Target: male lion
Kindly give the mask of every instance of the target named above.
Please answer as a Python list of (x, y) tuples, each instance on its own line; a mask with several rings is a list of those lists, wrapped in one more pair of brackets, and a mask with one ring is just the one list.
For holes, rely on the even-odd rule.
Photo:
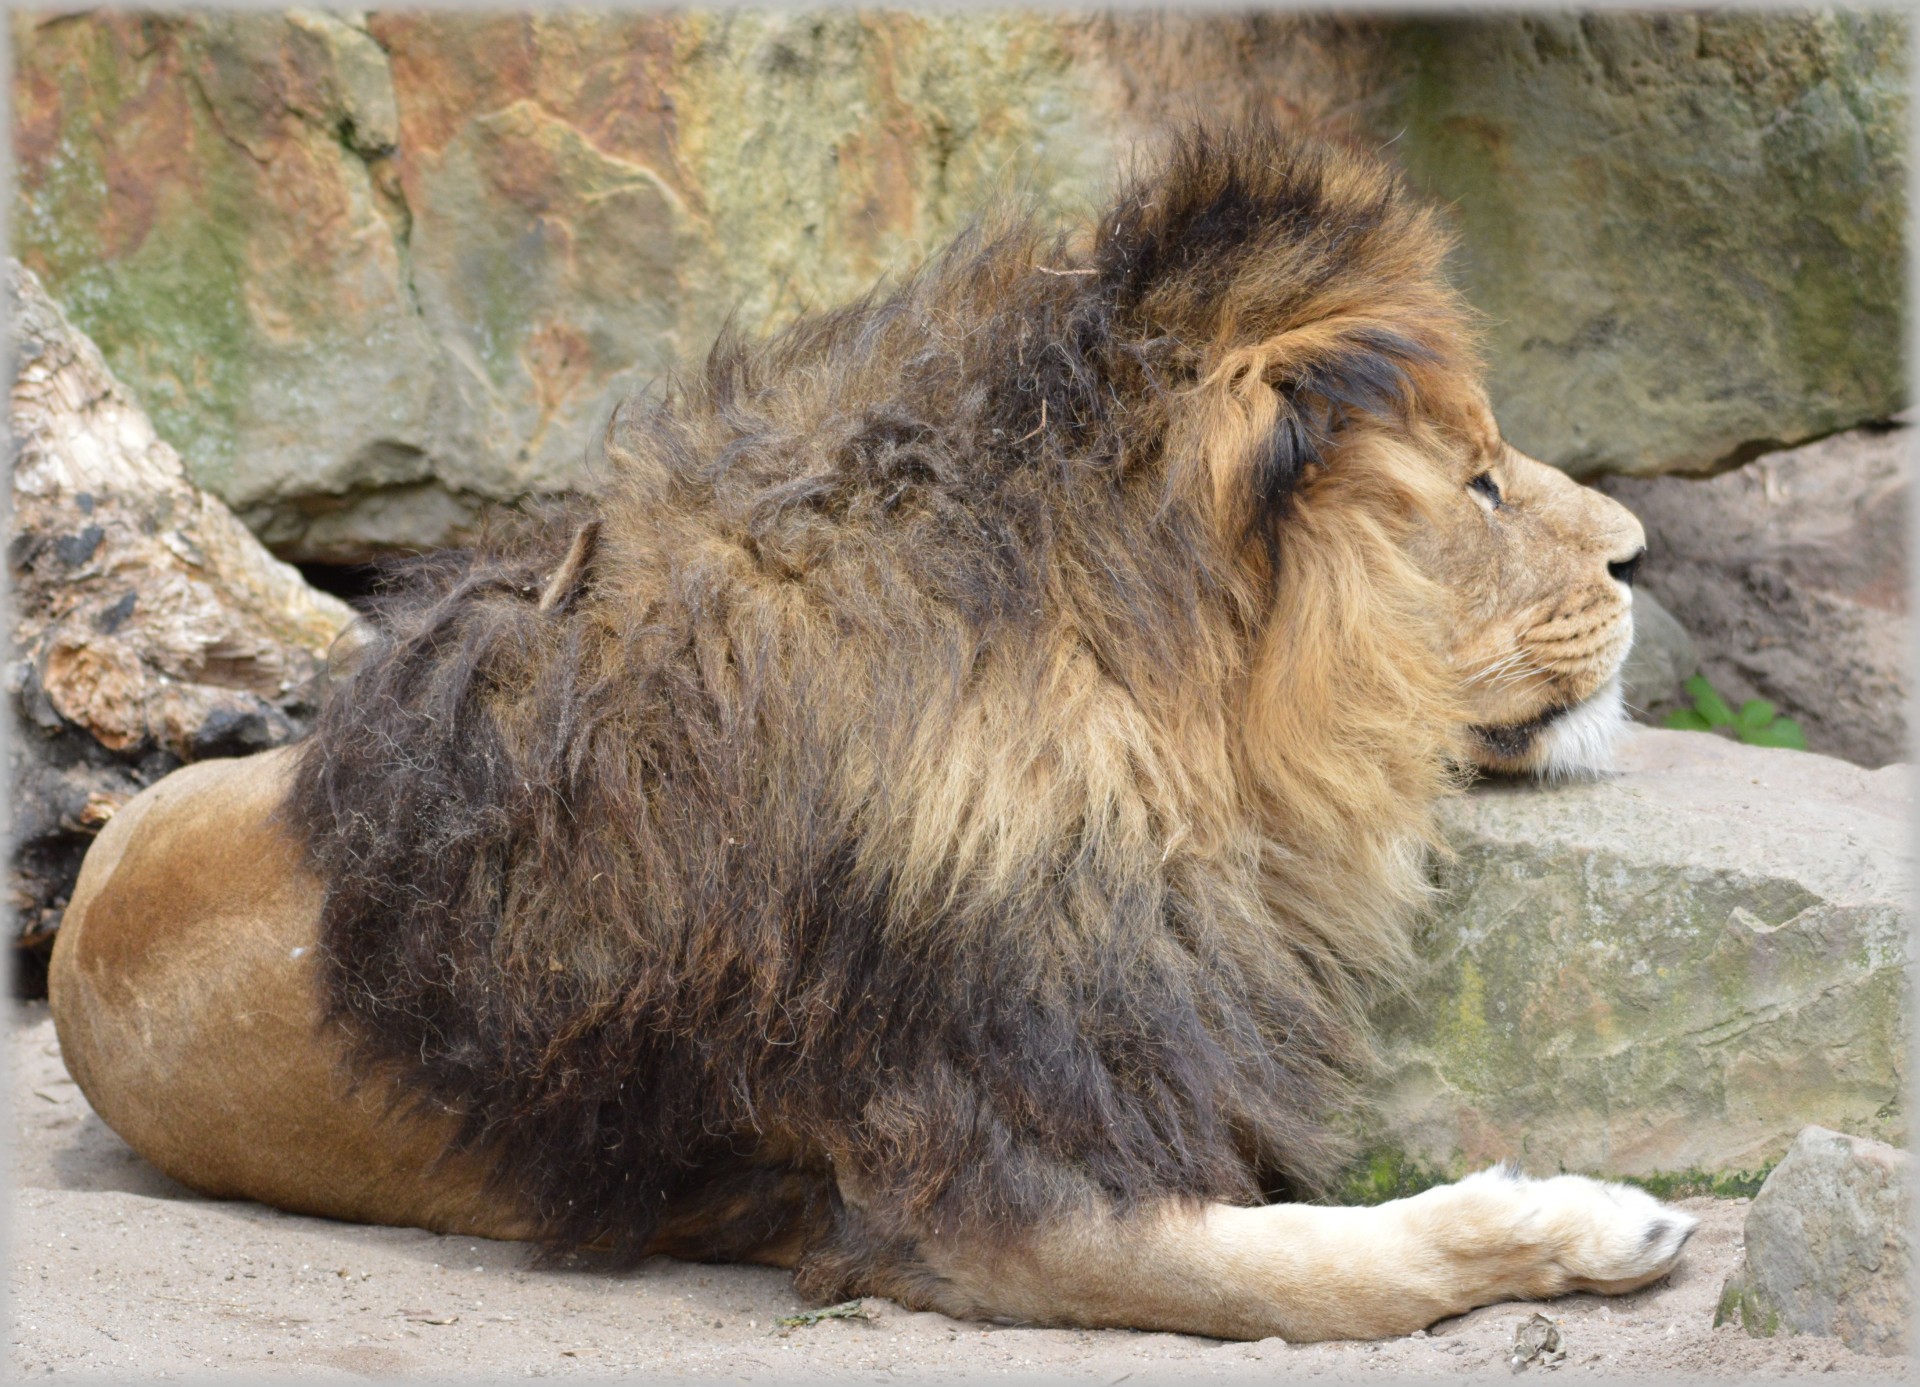
[(761, 346), (723, 342), (682, 397), (614, 419), (598, 498), (422, 563), (377, 617), (303, 747), (180, 770), (122, 810), (88, 856), (52, 961), (52, 1004), (68, 1065), (102, 1116), (160, 1168), (200, 1191), (346, 1219), (791, 1267), (808, 1297), (875, 1294), (960, 1316), (1297, 1340), (1401, 1334), (1496, 1298), (1641, 1287), (1671, 1269), (1693, 1221), (1628, 1187), (1496, 1170), (1372, 1209), (1285, 1201), (1326, 1189), (1341, 1150), (1324, 1125), (1363, 1055), (1366, 998), (1401, 968), (1438, 800), (1466, 765), (1555, 774), (1598, 768), (1622, 719), (1618, 683), (1643, 532), (1625, 510), (1503, 444), (1488, 410), (1435, 217), (1374, 161), (1263, 129), (1188, 132), (1078, 240), (996, 213), (896, 289), (800, 322)]

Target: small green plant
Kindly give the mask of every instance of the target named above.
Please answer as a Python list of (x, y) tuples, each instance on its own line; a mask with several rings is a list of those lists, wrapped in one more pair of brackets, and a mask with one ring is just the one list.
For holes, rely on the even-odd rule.
[(1672, 729), (1708, 732), (1723, 729), (1729, 730), (1742, 742), (1754, 745), (1806, 750), (1806, 741), (1800, 725), (1794, 719), (1777, 716), (1776, 706), (1765, 700), (1748, 700), (1736, 711), (1702, 674), (1686, 680), (1684, 687), (1694, 700), (1693, 707), (1675, 710), (1667, 715), (1663, 725)]

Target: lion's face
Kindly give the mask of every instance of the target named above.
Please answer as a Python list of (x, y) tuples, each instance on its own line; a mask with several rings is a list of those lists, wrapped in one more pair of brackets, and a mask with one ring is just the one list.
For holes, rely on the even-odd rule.
[(1472, 758), (1484, 769), (1554, 776), (1604, 771), (1627, 718), (1618, 675), (1632, 641), (1632, 580), (1646, 541), (1641, 525), (1624, 506), (1505, 444), (1488, 412), (1475, 411), (1475, 422), (1453, 464), (1454, 494), (1440, 506), (1420, 544), (1422, 565), (1451, 595), (1451, 655), (1464, 680), (1472, 726)]

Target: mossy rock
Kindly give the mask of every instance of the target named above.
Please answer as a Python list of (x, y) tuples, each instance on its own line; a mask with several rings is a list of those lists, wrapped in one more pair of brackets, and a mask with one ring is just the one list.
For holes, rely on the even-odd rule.
[(1786, 1333), (1836, 1337), (1856, 1352), (1896, 1358), (1910, 1352), (1912, 1333), (1911, 1241), (1911, 1155), (1892, 1146), (1811, 1125), (1801, 1132), (1754, 1198), (1744, 1223), (1742, 1259), (1725, 1283), (1715, 1314), (1714, 1325), (1738, 1324), (1753, 1338)]
[(1397, 1183), (1407, 1170), (1455, 1176), (1502, 1158), (1538, 1174), (1564, 1170), (1639, 1178), (1662, 1192), (1747, 1193), (1808, 1122), (1892, 1142), (1904, 1139), (1911, 875), (1908, 846), (1911, 800), (1905, 766), (1874, 772), (1808, 753), (1748, 747), (1705, 734), (1641, 730), (1631, 736), (1618, 777), (1586, 785), (1485, 784), (1449, 808), (1456, 857), (1441, 870), (1441, 904), (1418, 933), (1419, 968), (1407, 995), (1379, 1016), (1385, 1068), (1362, 1133), (1368, 1147), (1397, 1153), (1361, 1179)]

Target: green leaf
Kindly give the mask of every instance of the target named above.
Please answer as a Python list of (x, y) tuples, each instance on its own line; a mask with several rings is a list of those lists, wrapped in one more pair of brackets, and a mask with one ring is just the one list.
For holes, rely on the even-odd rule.
[(1703, 675), (1697, 675), (1687, 680), (1684, 687), (1694, 697), (1696, 711), (1712, 726), (1735, 726), (1735, 718), (1732, 710), (1725, 700)]
[(1737, 724), (1744, 730), (1757, 730), (1765, 727), (1774, 720), (1778, 709), (1771, 702), (1756, 699), (1746, 701), (1741, 707), (1737, 716)]
[(1791, 718), (1780, 718), (1764, 727), (1742, 732), (1741, 739), (1751, 745), (1785, 748), (1803, 751), (1807, 749), (1804, 734), (1799, 724)]
[(1670, 729), (1706, 732), (1711, 730), (1711, 724), (1698, 712), (1690, 708), (1671, 711), (1664, 720), (1664, 726)]

